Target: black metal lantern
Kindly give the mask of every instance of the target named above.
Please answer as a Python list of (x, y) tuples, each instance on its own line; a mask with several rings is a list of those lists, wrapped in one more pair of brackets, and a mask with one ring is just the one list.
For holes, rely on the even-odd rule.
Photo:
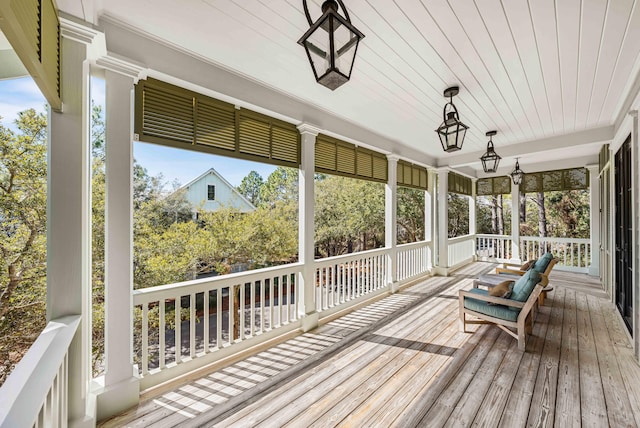
[[(322, 5), (322, 16), (314, 23), (312, 22), (307, 5), (307, 0), (303, 0), (304, 11), (310, 28), (297, 42), (304, 47), (313, 70), (317, 82), (330, 89), (334, 90), (347, 82), (350, 78), (359, 42), (365, 36), (352, 25), (346, 8), (342, 0), (326, 0)], [(338, 14), (338, 3), (345, 16)]]
[[(467, 126), (459, 120), (459, 115), (455, 106), (452, 102), (452, 98), (459, 93), (459, 87), (450, 87), (444, 91), (444, 96), (450, 98), (450, 100), (445, 106), (443, 110), (443, 122), (436, 131), (438, 134), (442, 147), (445, 152), (452, 152), (461, 150), (468, 126)], [(449, 112), (447, 112), (447, 107), (451, 108)]]
[(516, 164), (514, 169), (510, 174), (513, 181), (514, 185), (520, 185), (522, 182), (523, 178), (525, 174), (520, 168), (518, 160), (518, 158), (516, 158)]
[(494, 150), (494, 145), (492, 141), (492, 136), (496, 135), (497, 131), (489, 131), (485, 134), (490, 138), (487, 144), (487, 149), (486, 153), (482, 155), (480, 159), (485, 173), (495, 173), (498, 168), (499, 162), (501, 158)]

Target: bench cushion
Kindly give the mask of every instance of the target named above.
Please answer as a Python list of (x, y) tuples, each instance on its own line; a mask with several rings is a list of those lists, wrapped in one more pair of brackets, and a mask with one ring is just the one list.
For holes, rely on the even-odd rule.
[(553, 258), (553, 254), (549, 252), (546, 252), (541, 258), (537, 260), (531, 270), (535, 270), (539, 273), (544, 273), (548, 266), (550, 262)]
[[(490, 305), (486, 302), (468, 297), (464, 297), (464, 307), (473, 311), (497, 318), (506, 320), (516, 322), (521, 308), (512, 308), (515, 310), (510, 310), (507, 306), (501, 305)], [(485, 296), (489, 294), (487, 290), (474, 288), (475, 289), (468, 290), (472, 293)]]
[(540, 273), (533, 269), (526, 272), (523, 276), (518, 279), (514, 285), (512, 293), (510, 299), (522, 302), (526, 302), (536, 285), (540, 280)]

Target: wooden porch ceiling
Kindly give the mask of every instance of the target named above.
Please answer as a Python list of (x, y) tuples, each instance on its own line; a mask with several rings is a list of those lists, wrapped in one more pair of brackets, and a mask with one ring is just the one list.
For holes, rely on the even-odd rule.
[(101, 426), (323, 426), (506, 426), (640, 426), (640, 369), (622, 324), (597, 280), (585, 275), (554, 272), (550, 282), (556, 287), (541, 309), (525, 354), (518, 351), (516, 341), (494, 326), (481, 326), (472, 333), (459, 333), (457, 321), (457, 291), (471, 287), (472, 278), (491, 269), (493, 264), (475, 263), (457, 271), (452, 277), (434, 277), (274, 347), (141, 403), (137, 408), (106, 422)]

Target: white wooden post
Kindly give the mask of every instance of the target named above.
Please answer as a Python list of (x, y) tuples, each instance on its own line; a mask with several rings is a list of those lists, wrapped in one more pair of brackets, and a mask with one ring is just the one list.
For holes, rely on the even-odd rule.
[(589, 267), (589, 275), (596, 276), (600, 276), (600, 212), (600, 188), (598, 176), (599, 172), (599, 165), (588, 165), (587, 168), (589, 172), (590, 206), (590, 233), (591, 259)]
[(388, 163), (388, 180), (385, 189), (385, 245), (389, 253), (388, 274), (388, 286), (390, 292), (394, 293), (398, 291), (397, 270), (397, 173), (398, 157), (394, 155), (387, 155)]
[(472, 178), (472, 193), (469, 197), (469, 234), (473, 239), (473, 245), (472, 249), (473, 253), (473, 260), (476, 261), (477, 257), (476, 253), (477, 243), (476, 235), (477, 231), (476, 205), (476, 196), (477, 190), (476, 188), (477, 178)]
[(81, 315), (81, 324), (76, 333), (69, 349), (68, 372), (68, 418), (72, 425), (89, 426), (95, 423), (94, 414), (86, 414), (91, 407), (88, 403), (91, 360), (91, 292), (90, 197), (89, 96), (89, 63), (87, 59), (87, 45), (91, 43), (93, 35), (67, 20), (61, 19), (61, 93), (63, 104), (63, 112), (49, 111), (48, 159), (47, 238), (47, 321), (70, 315)]
[(427, 258), (426, 262), (430, 272), (435, 264), (434, 259), (434, 241), (433, 239), (434, 235), (433, 231), (435, 226), (434, 221), (436, 217), (434, 213), (435, 206), (434, 201), (435, 178), (432, 170), (428, 170), (428, 182), (427, 191), (424, 192), (425, 202), (424, 211), (425, 215), (424, 222), (424, 239), (426, 242), (430, 242), (430, 254), (427, 254)]
[(437, 228), (436, 232), (438, 239), (437, 265), (435, 269), (437, 274), (447, 276), (449, 267), (448, 252), (448, 175), (449, 171), (448, 168), (442, 168), (437, 170), (437, 195), (436, 199), (437, 207)]
[(520, 263), (521, 259), (520, 252), (520, 216), (519, 185), (511, 183), (511, 190), (511, 243), (512, 253), (510, 262), (516, 263)]
[(299, 260), (303, 265), (299, 289), (302, 293), (299, 302), (299, 313), (302, 318), (302, 327), (305, 332), (318, 326), (319, 316), (316, 310), (315, 295), (314, 236), (314, 183), (315, 161), (315, 144), (319, 129), (307, 124), (301, 124), (297, 127), (301, 135), (301, 164), (299, 172)]
[(632, 110), (628, 113), (632, 117), (631, 147), (632, 193), (631, 197), (632, 203), (632, 247), (633, 251), (632, 270), (632, 282), (633, 322), (632, 329), (635, 338), (634, 343), (634, 352), (636, 360), (640, 359), (640, 337), (637, 333), (640, 326), (640, 219), (640, 155), (638, 150), (640, 142), (638, 116), (638, 110)]
[[(97, 398), (97, 414), (98, 420), (115, 415), (139, 403), (139, 377), (132, 360), (133, 356), (132, 341), (133, 336), (132, 301), (133, 279), (133, 97), (134, 82), (137, 78), (138, 70), (132, 68), (128, 74), (122, 74), (125, 69), (120, 65), (117, 72), (108, 68), (105, 72), (106, 100), (105, 144), (106, 166), (105, 235), (105, 375), (97, 379), (93, 391)], [(106, 67), (110, 65), (107, 60), (102, 60), (99, 65)]]

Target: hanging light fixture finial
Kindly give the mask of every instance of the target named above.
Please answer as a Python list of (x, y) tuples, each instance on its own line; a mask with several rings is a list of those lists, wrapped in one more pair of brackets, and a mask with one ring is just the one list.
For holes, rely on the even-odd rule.
[[(459, 93), (459, 86), (455, 86), (446, 89), (443, 94), (444, 96), (449, 98), (449, 102), (444, 106), (443, 113), (443, 122), (436, 131), (438, 134), (442, 147), (445, 152), (454, 152), (462, 149), (462, 147), (468, 126), (460, 121), (457, 109), (452, 101), (453, 97)], [(447, 107), (451, 108), (449, 112), (447, 112)]]
[(485, 134), (490, 138), (487, 144), (487, 149), (486, 153), (482, 155), (480, 159), (482, 163), (483, 169), (485, 173), (493, 173), (497, 172), (498, 167), (501, 157), (495, 152), (494, 145), (492, 140), (492, 136), (496, 135), (497, 131), (489, 131)]
[[(350, 78), (359, 42), (365, 36), (352, 25), (346, 8), (342, 0), (325, 0), (321, 7), (322, 14), (314, 24), (312, 20), (308, 9), (307, 0), (303, 0), (303, 8), (310, 28), (298, 41), (305, 49), (317, 82), (333, 91), (347, 82)], [(343, 11), (344, 17), (338, 13), (338, 7)]]

